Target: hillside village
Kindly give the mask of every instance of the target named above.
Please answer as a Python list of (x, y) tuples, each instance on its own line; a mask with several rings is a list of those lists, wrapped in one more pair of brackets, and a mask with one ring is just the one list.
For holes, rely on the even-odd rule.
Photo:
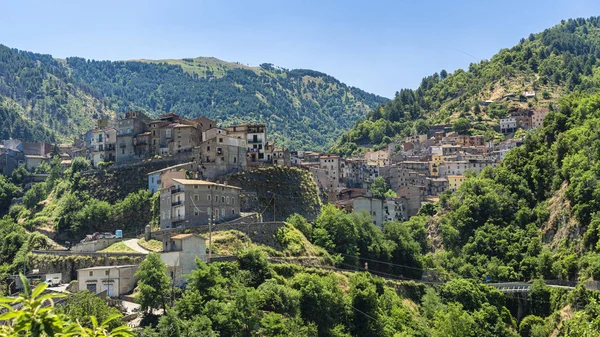
[[(522, 138), (508, 138), (501, 142), (486, 141), (483, 135), (473, 136), (452, 131), (452, 125), (432, 125), (426, 134), (418, 134), (390, 143), (385, 150), (366, 152), (363, 156), (345, 157), (334, 154), (278, 148), (269, 140), (266, 124), (247, 124), (219, 128), (216, 122), (202, 116), (194, 119), (186, 119), (170, 112), (153, 120), (141, 112), (131, 111), (118, 120), (98, 119), (97, 128), (87, 131), (72, 144), (56, 145), (5, 140), (0, 148), (0, 170), (7, 176), (20, 165), (34, 172), (39, 165), (50, 160), (53, 155), (59, 155), (64, 167), (68, 167), (73, 158), (85, 157), (95, 168), (113, 166), (117, 169), (139, 164), (149, 160), (170, 160), (179, 164), (148, 173), (148, 190), (153, 193), (160, 192), (161, 229), (209, 224), (207, 208), (215, 208), (214, 222), (230, 220), (240, 216), (240, 199), (238, 187), (215, 183), (221, 178), (229, 174), (275, 165), (299, 167), (310, 172), (324, 201), (346, 211), (367, 211), (375, 224), (382, 227), (385, 222), (397, 220), (405, 221), (416, 214), (424, 203), (437, 201), (439, 196), (447, 190), (456, 191), (470, 172), (478, 173), (488, 166), (497, 167), (509, 150), (522, 144)], [(519, 109), (510, 113), (509, 117), (501, 119), (498, 131), (510, 136), (520, 129), (529, 130), (541, 127), (548, 110)], [(374, 196), (370, 188), (376, 178), (382, 178), (393, 193), (387, 196)], [(209, 193), (219, 189), (223, 191), (220, 198)], [(194, 188), (199, 194), (188, 194)], [(36, 179), (44, 180), (42, 174)]]

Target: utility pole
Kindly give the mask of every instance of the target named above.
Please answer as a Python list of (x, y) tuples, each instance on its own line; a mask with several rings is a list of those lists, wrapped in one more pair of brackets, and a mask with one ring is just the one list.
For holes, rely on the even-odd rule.
[(207, 262), (211, 262), (212, 252), (212, 225), (214, 210), (214, 206), (213, 208), (214, 202), (214, 197), (213, 193), (215, 186), (216, 185), (212, 185), (210, 190), (211, 192), (211, 196), (210, 201), (211, 199), (211, 205), (209, 215), (209, 253), (208, 257)]

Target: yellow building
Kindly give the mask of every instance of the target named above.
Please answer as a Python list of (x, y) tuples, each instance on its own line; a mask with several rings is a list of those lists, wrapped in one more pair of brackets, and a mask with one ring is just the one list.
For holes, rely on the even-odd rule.
[(451, 191), (455, 192), (462, 184), (466, 179), (466, 177), (462, 175), (451, 175), (447, 176), (448, 180), (448, 187)]

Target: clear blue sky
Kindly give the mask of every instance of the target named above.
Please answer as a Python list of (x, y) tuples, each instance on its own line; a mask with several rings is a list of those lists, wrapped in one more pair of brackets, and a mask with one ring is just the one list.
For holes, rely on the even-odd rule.
[(539, 32), (558, 23), (562, 19), (600, 15), (600, 0), (569, 0), (499, 1), (471, 0), (363, 1), (291, 0), (269, 1), (258, 0), (232, 1), (165, 1), (147, 0), (59, 1), (0, 0), (0, 44), (29, 51), (51, 54), (56, 57), (77, 56), (96, 59), (120, 60), (146, 58), (155, 59), (207, 56), (254, 65), (266, 62), (289, 68), (305, 68), (325, 72), (350, 85), (388, 97), (404, 87), (416, 88), (423, 77), (442, 69), (451, 70), (468, 67), (469, 63), (490, 57), (502, 48), (512, 46), (531, 32)]

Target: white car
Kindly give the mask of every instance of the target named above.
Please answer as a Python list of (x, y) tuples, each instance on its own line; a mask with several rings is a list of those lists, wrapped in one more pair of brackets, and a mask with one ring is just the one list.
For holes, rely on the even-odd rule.
[(49, 284), (47, 285), (52, 287), (56, 286), (60, 286), (61, 282), (62, 281), (58, 278), (53, 278), (45, 280), (45, 283)]

